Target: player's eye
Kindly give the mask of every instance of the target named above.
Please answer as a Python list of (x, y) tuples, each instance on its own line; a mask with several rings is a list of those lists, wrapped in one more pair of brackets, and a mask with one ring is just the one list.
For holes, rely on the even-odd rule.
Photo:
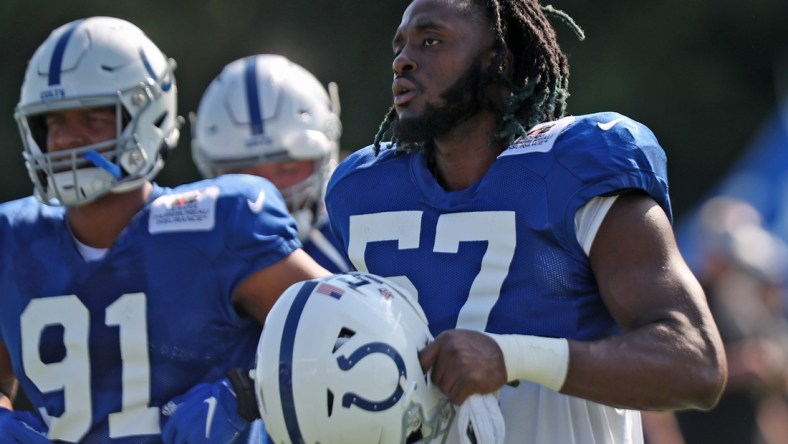
[(426, 46), (434, 46), (441, 42), (440, 41), (440, 40), (433, 38), (425, 38), (423, 42), (423, 45)]
[(115, 119), (113, 115), (106, 115), (102, 114), (100, 115), (92, 115), (88, 116), (86, 120), (86, 124), (95, 129), (100, 129), (100, 130), (112, 128), (116, 125)]
[(47, 127), (51, 129), (52, 128), (59, 124), (61, 124), (63, 120), (62, 117), (56, 114), (50, 114), (52, 115), (47, 115), (45, 118), (45, 123)]

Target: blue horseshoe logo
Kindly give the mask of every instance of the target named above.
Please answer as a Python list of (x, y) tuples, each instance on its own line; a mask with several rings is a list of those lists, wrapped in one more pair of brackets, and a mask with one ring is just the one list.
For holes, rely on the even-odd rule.
[[(361, 346), (348, 357), (341, 356), (337, 358), (337, 362), (340, 368), (345, 371), (352, 369), (360, 360), (369, 355), (375, 353), (381, 353), (390, 357), (397, 367), (400, 379), (402, 377), (408, 378), (404, 360), (401, 356), (394, 348), (387, 344), (380, 342), (373, 342)], [(351, 392), (343, 395), (342, 400), (342, 406), (347, 408), (351, 405), (355, 405), (360, 408), (367, 411), (383, 411), (388, 409), (395, 405), (403, 395), (404, 391), (398, 382), (392, 395), (381, 401), (371, 401)]]

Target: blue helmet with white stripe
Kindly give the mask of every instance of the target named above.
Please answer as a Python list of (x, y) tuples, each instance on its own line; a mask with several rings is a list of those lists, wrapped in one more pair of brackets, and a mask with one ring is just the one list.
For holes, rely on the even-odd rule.
[(192, 131), (192, 157), (202, 176), (207, 178), (240, 171), (262, 164), (299, 160), (310, 160), (314, 162), (312, 173), (305, 180), (280, 190), (299, 226), (300, 236), (308, 233), (322, 211), (326, 184), (337, 162), (341, 129), (338, 97), (335, 84), (329, 84), (328, 92), (315, 76), (299, 65), (280, 55), (264, 54), (245, 57), (229, 63), (209, 85), (201, 98), (197, 112), (190, 115)]
[[(54, 30), (37, 50), (29, 61), (15, 114), (23, 140), (26, 165), (34, 185), (35, 194), (42, 202), (70, 206), (88, 203), (110, 192), (124, 192), (138, 187), (155, 176), (163, 166), (165, 153), (177, 145), (179, 133), (175, 79), (173, 73), (175, 62), (167, 57), (138, 27), (124, 20), (110, 17), (90, 17), (65, 24)], [(118, 138), (104, 142), (51, 153), (47, 153), (45, 116), (52, 112), (96, 107), (115, 107)]]
[(278, 443), (360, 444), (373, 442), (383, 444), (445, 442), (454, 413), (453, 405), (431, 382), (420, 367), (418, 352), (432, 339), (424, 312), (408, 292), (388, 279), (366, 273), (350, 272), (294, 284), (279, 298), (268, 315), (259, 344), (254, 378), (259, 409), (269, 435)]

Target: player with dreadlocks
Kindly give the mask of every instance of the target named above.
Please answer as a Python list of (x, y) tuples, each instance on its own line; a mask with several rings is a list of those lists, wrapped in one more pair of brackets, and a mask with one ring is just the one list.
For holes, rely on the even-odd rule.
[[(715, 405), (728, 375), (721, 341), (701, 288), (675, 245), (664, 152), (653, 133), (644, 125), (613, 111), (566, 117), (569, 72), (567, 58), (560, 48), (548, 17), (559, 19), (583, 38), (582, 31), (567, 14), (533, 0), (412, 0), (393, 38), (393, 105), (371, 145), (352, 154), (338, 168), (329, 183), (326, 200), (333, 229), (357, 269), (392, 278), (418, 296), (436, 340), (420, 351), (421, 367), (459, 409), (452, 443), (464, 439), (469, 425), (487, 431), (490, 442), (525, 443), (643, 443), (640, 410), (707, 409)], [(502, 416), (504, 426), (481, 427), (481, 418)]]
[[(525, 135), (525, 129), (539, 123), (562, 117), (566, 109), (569, 72), (566, 56), (558, 46), (553, 29), (537, 8), (566, 22), (582, 41), (585, 37), (583, 31), (568, 14), (549, 6), (541, 7), (535, 2), (526, 2), (490, 0), (485, 6), (490, 16), (495, 18), (495, 46), (498, 50), (487, 74), (489, 83), (498, 82), (506, 84), (513, 93), (507, 98), (506, 109), (499, 109), (495, 103), (489, 103), (491, 110), (500, 116), (498, 127), (491, 142), (505, 142), (508, 146), (518, 137)], [(398, 117), (396, 109), (392, 105), (375, 137), (375, 147), (379, 149), (380, 143)], [(505, 76), (505, 54), (509, 49), (520, 54), (511, 77)], [(408, 151), (416, 147), (406, 142), (396, 147), (401, 151)], [(506, 34), (517, 39), (507, 45)]]

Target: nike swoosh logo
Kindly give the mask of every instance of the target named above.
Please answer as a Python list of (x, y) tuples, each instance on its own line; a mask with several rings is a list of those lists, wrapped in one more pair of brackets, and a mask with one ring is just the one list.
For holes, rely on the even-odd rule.
[(216, 405), (216, 400), (214, 396), (204, 400), (204, 402), (208, 404), (208, 411), (206, 420), (205, 433), (205, 438), (207, 439), (209, 438), (213, 419), (215, 413)]
[(265, 193), (261, 190), (258, 195), (256, 200), (252, 201), (251, 199), (247, 199), (247, 203), (251, 211), (256, 214), (261, 212), (263, 208), (265, 197)]
[(621, 117), (606, 123), (597, 123), (597, 125), (601, 130), (606, 131), (610, 130), (612, 128), (617, 124), (626, 119), (623, 117)]

